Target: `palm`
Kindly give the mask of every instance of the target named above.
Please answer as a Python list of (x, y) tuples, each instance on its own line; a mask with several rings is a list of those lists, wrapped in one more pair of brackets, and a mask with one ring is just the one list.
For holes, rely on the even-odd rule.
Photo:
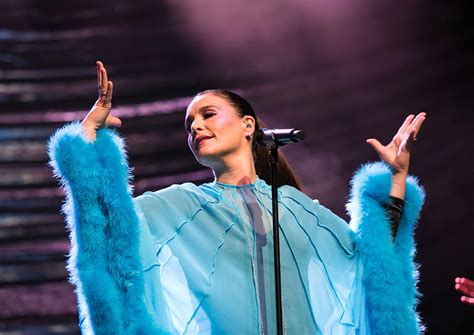
[(381, 159), (385, 161), (395, 172), (399, 172), (408, 173), (411, 148), (422, 125), (426, 117), (426, 113), (419, 113), (416, 117), (413, 115), (409, 115), (404, 122), (389, 144), (385, 146), (375, 139), (370, 139), (366, 141), (372, 145), (379, 155)]
[(107, 101), (104, 97), (99, 97), (91, 109), (90, 114), (88, 117), (93, 122), (101, 125), (105, 123), (106, 125), (107, 121), (106, 123), (107, 118), (111, 117), (110, 112), (112, 106), (111, 101)]

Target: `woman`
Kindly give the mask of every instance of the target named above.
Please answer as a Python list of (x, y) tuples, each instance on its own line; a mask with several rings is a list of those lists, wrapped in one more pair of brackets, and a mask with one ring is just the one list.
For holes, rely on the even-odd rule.
[[(62, 179), (68, 198), (64, 208), (71, 233), (72, 248), (68, 267), (77, 289), (82, 332), (100, 334), (183, 334), (275, 334), (275, 326), (270, 187), (265, 181), (253, 136), (259, 125), (251, 106), (236, 94), (222, 90), (206, 91), (197, 95), (187, 108), (185, 121), (189, 146), (198, 161), (213, 170), (216, 181), (199, 186), (188, 183), (145, 194), (134, 199), (130, 197), (129, 172), (123, 142), (108, 126), (121, 126), (121, 121), (110, 114), (113, 86), (102, 63), (97, 62), (99, 98), (82, 123), (73, 123), (58, 131), (50, 141), (51, 164)], [(420, 327), (415, 310), (416, 297), (412, 231), (425, 196), (415, 179), (408, 177), (409, 151), (426, 116), (421, 113), (407, 118), (389, 145), (384, 146), (374, 139), (368, 140), (385, 162), (364, 166), (355, 177), (349, 205), (352, 230), (344, 221), (300, 191), (291, 173), (279, 190), (283, 317), (284, 333), (292, 334), (417, 334)]]

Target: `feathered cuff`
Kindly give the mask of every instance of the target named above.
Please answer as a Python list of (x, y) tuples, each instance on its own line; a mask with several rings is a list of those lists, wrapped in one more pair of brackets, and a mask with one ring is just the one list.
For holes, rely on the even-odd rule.
[(59, 129), (50, 139), (48, 150), (55, 176), (59, 177), (67, 195), (67, 200), (63, 208), (66, 215), (70, 231), (71, 249), (68, 268), (77, 291), (83, 332), (99, 334), (119, 334), (156, 333), (157, 329), (146, 309), (144, 299), (143, 278), (139, 253), (139, 226), (131, 195), (130, 176), (123, 140), (113, 131), (108, 129), (99, 130), (95, 141), (87, 141), (83, 135), (80, 123), (76, 122)]
[(404, 209), (396, 238), (392, 239), (390, 231), (390, 221), (385, 205), (389, 200), (389, 195), (391, 188), (392, 174), (390, 168), (386, 164), (380, 162), (365, 165), (356, 173), (351, 182), (352, 187), (347, 209), (351, 217), (351, 226), (356, 231), (357, 239), (357, 247), (360, 253), (364, 268), (363, 279), (365, 290), (367, 307), (372, 330), (374, 334), (419, 334), (422, 328), (416, 313), (416, 306), (418, 293), (416, 289), (417, 271), (413, 259), (414, 254), (413, 229), (418, 219), (425, 195), (423, 188), (419, 185), (417, 179), (410, 176), (407, 180)]

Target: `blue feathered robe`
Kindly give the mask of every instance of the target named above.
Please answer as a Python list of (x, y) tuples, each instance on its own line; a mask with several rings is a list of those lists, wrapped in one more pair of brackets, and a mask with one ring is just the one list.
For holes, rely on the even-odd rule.
[[(271, 220), (271, 189), (263, 180), (257, 179), (256, 183), (242, 186), (227, 185), (215, 182), (198, 186), (188, 183), (145, 194), (136, 198), (131, 198), (130, 174), (123, 142), (112, 130), (100, 129), (93, 144), (82, 137), (80, 124), (74, 123), (59, 130), (49, 141), (50, 161), (68, 196), (64, 206), (72, 242), (68, 268), (78, 296), (81, 327), (86, 334), (275, 334), (275, 304), (273, 294), (273, 248)], [(327, 209), (292, 187), (286, 186), (279, 188), (283, 316), (284, 333), (292, 334), (419, 334), (421, 326), (416, 313), (416, 267), (413, 261), (414, 247), (413, 232), (424, 198), (424, 192), (413, 177), (408, 177), (404, 211), (396, 238), (392, 239), (385, 205), (388, 201), (391, 184), (391, 170), (381, 162), (363, 166), (352, 180), (351, 197), (347, 207), (352, 219), (350, 226)]]

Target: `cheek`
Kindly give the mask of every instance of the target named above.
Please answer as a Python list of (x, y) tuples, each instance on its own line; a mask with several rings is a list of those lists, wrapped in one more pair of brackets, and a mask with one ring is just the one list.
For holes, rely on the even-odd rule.
[(241, 126), (240, 120), (234, 116), (225, 114), (215, 118), (210, 126), (213, 131), (219, 134), (221, 138), (231, 138), (240, 135), (242, 129)]
[(192, 140), (192, 136), (190, 135), (189, 134), (187, 140), (188, 146), (189, 148), (194, 155), (196, 154), (196, 153), (193, 146)]

